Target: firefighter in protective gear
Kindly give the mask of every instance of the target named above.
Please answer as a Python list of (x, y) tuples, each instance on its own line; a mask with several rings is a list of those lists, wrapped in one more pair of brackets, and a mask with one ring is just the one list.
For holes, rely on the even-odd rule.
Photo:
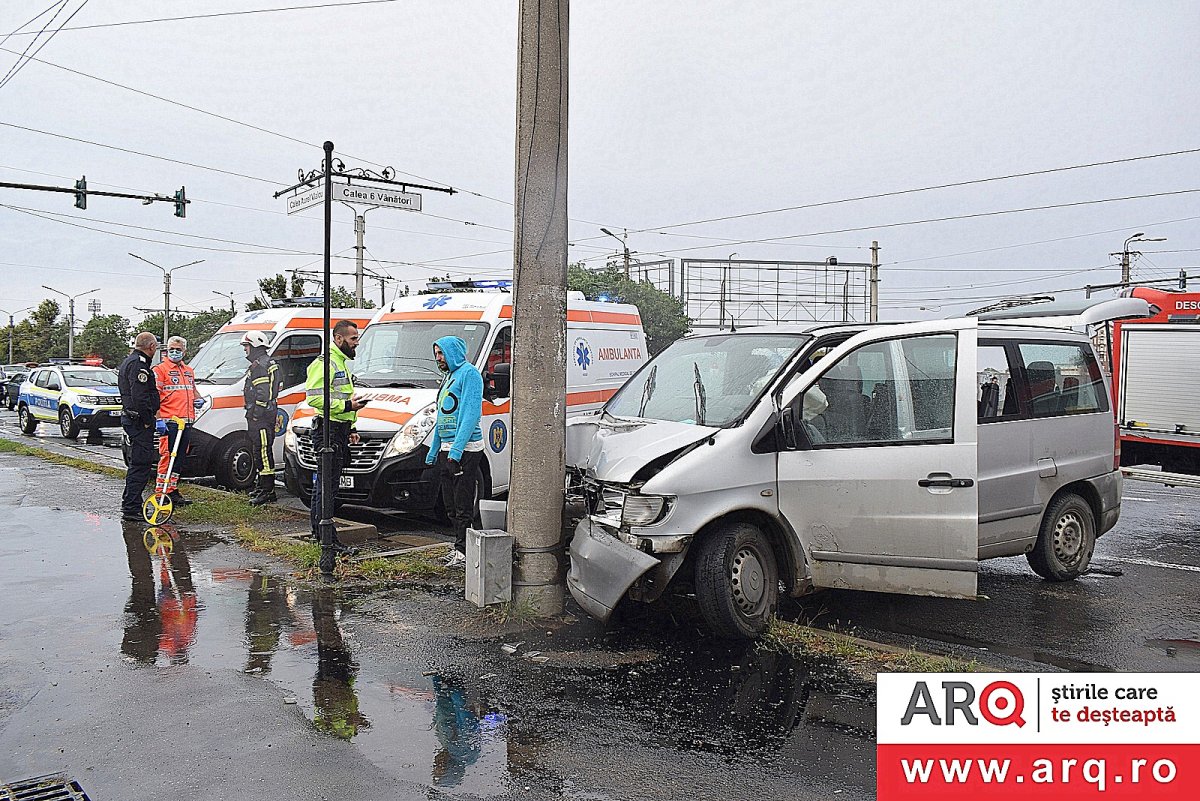
[(276, 433), (279, 397), (283, 384), (283, 378), (278, 364), (268, 356), (267, 350), (270, 340), (263, 331), (249, 331), (243, 337), (241, 342), (250, 364), (243, 390), (244, 403), (252, 452), (254, 456), (255, 486), (250, 498), (252, 505), (262, 505), (276, 500), (273, 446)]
[[(197, 391), (193, 369), (183, 362), (187, 347), (187, 340), (178, 336), (171, 336), (167, 343), (167, 358), (152, 369), (160, 400), (158, 412), (159, 442), (159, 457), (155, 492), (165, 492), (176, 506), (185, 506), (191, 503), (178, 492), (178, 457), (171, 474), (167, 475), (171, 454), (176, 438), (180, 438), (177, 454), (180, 458), (187, 453), (191, 425), (196, 417), (196, 413), (204, 404)], [(182, 428), (175, 420), (184, 420)]]

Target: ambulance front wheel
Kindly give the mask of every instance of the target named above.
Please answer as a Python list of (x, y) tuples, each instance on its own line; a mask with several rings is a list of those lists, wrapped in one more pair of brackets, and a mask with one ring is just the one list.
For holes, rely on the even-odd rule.
[(217, 457), (214, 471), (218, 482), (229, 490), (244, 491), (251, 489), (253, 481), (253, 458), (248, 441), (244, 434), (234, 434), (222, 441), (217, 451)]

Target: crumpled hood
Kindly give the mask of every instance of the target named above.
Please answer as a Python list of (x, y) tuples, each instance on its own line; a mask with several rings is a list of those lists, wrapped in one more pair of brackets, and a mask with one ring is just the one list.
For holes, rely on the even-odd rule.
[(466, 362), (466, 345), (464, 340), (456, 336), (446, 336), (436, 340), (435, 344), (439, 347), (444, 355), (449, 372), (453, 373)]
[(598, 415), (568, 422), (567, 428), (566, 465), (584, 470), (599, 481), (628, 483), (643, 466), (655, 459), (699, 442), (721, 429), (670, 421), (624, 420)]

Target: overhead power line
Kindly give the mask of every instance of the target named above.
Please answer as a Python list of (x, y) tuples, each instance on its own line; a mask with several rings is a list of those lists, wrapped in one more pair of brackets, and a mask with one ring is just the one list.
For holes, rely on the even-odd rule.
[[(45, 25), (35, 33), (33, 38), (18, 55), (18, 60), (14, 63), (0, 80), (0, 88), (2, 88), (4, 84), (15, 72), (20, 70), (24, 63), (28, 52), (37, 42), (58, 16), (65, 8), (68, 0), (58, 0), (49, 8), (57, 7), (52, 17), (47, 21)], [(5, 39), (9, 38), (12, 34), (9, 34)], [(42, 47), (38, 47), (39, 52)], [(52, 38), (53, 34), (49, 37)]]
[[(740, 240), (720, 245), (722, 246), (769, 243), (801, 238), (856, 232), (883, 230), (918, 225), (973, 219), (1101, 204), (1200, 193), (1200, 189), (1184, 189), (1164, 192), (1125, 196), (1016, 208), (904, 221), (892, 223), (816, 231), (782, 236)], [(718, 245), (705, 245), (664, 251), (675, 254), (699, 250), (712, 249)]]
[(1036, 170), (1001, 175), (864, 195), (777, 208), (684, 222), (635, 230), (631, 229), (629, 233), (640, 233), (669, 230), (681, 227), (722, 222), (793, 211), (804, 210), (867, 200), (887, 198), (931, 191), (977, 185), (1002, 181), (1141, 161), (1200, 153), (1200, 147), (1179, 150)]
[[(233, 11), (131, 20), (66, 27), (61, 30), (76, 31), (166, 22), (195, 20), (293, 11), (312, 10), (341, 7), (383, 4), (397, 2), (399, 0), (342, 0), (337, 2)], [(19, 29), (8, 34), (7, 36), (30, 35), (30, 32), (23, 32)]]

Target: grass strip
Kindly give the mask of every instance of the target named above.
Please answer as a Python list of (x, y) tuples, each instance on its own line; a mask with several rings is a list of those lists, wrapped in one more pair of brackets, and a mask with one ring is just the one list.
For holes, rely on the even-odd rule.
[(774, 619), (763, 637), (764, 646), (802, 657), (822, 656), (834, 658), (859, 678), (872, 681), (878, 672), (980, 672), (990, 669), (974, 660), (966, 660), (874, 643), (843, 633), (814, 628), (796, 623)]
[[(239, 542), (251, 550), (269, 554), (291, 561), (307, 578), (316, 578), (321, 548), (317, 544), (278, 536), (286, 531), (288, 522), (303, 522), (307, 529), (308, 516), (272, 505), (252, 506), (245, 495), (197, 486), (187, 486), (186, 493), (191, 505), (176, 509), (171, 520), (172, 524), (199, 524), (220, 526), (232, 532)], [(440, 580), (449, 577), (449, 571), (440, 562), (439, 556), (423, 552), (384, 559), (369, 559), (358, 562), (338, 560), (334, 575), (339, 578), (374, 582)], [(125, 469), (99, 464), (0, 437), (0, 452), (39, 458), (52, 463), (114, 478), (125, 479)]]

